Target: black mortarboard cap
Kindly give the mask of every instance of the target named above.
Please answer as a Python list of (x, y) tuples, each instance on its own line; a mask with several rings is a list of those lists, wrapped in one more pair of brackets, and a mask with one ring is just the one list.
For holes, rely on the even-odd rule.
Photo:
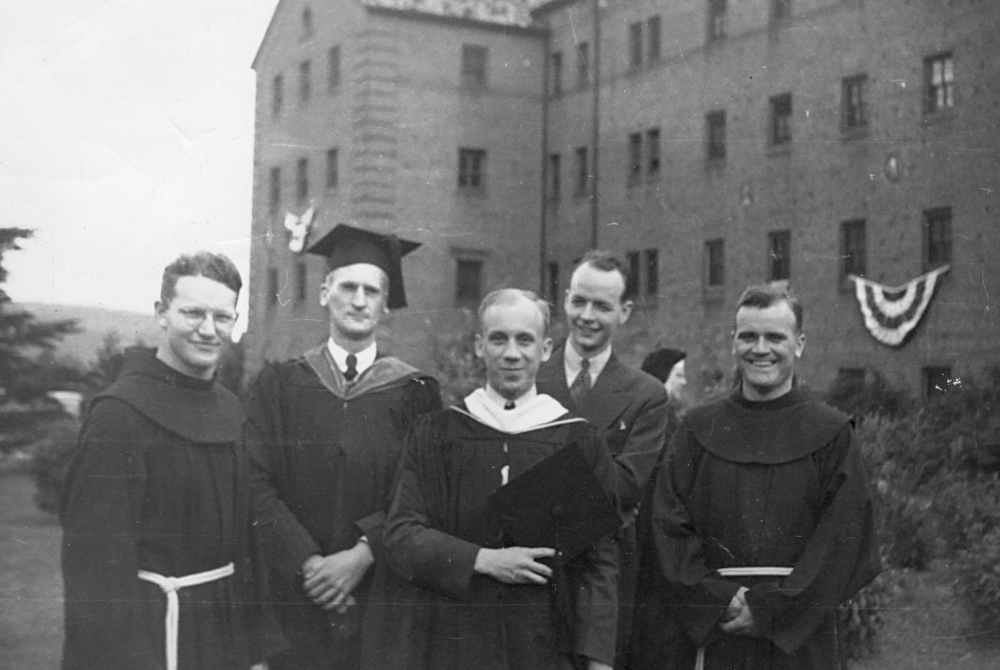
[(669, 348), (662, 348), (651, 353), (644, 359), (641, 366), (641, 370), (657, 378), (661, 383), (665, 382), (669, 376), (672, 369), (678, 362), (686, 358), (686, 353), (682, 351)]
[(389, 294), (386, 304), (389, 310), (407, 306), (401, 264), (401, 258), (420, 246), (420, 243), (400, 239), (393, 234), (383, 234), (343, 224), (339, 224), (309, 248), (307, 252), (323, 256), (326, 260), (329, 272), (341, 267), (358, 263), (368, 263), (380, 268), (388, 275)]
[(549, 562), (558, 565), (568, 562), (606, 536), (614, 532), (622, 523), (613, 499), (607, 494), (584, 457), (578, 444), (572, 443), (515, 478), (488, 497), (488, 504), (499, 519), (506, 534), (515, 546), (555, 548), (558, 554)]

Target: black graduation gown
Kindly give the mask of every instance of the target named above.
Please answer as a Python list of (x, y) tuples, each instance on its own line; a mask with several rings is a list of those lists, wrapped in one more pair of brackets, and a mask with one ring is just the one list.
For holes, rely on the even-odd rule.
[(501, 487), (501, 469), (508, 464), (510, 480), (561, 449), (574, 437), (603, 485), (615, 491), (614, 465), (609, 452), (592, 427), (582, 422), (545, 426), (515, 436), (500, 432), (453, 408), (419, 420), (409, 436), (399, 472), (399, 482), (386, 525), (386, 548), (397, 577), (392, 579), (380, 605), (379, 626), (368, 639), (367, 670), (568, 670), (573, 653), (610, 663), (614, 656), (616, 621), (616, 550), (610, 535), (560, 570), (547, 585), (509, 585), (473, 572), (478, 549), (504, 547), (501, 524), (489, 510), (486, 497)]
[(244, 670), (280, 645), (280, 637), (266, 609), (266, 586), (253, 538), (247, 465), (239, 438), (242, 415), (237, 399), (220, 385), (186, 376), (165, 365), (149, 350), (129, 350), (119, 379), (93, 402), (80, 434), (78, 447), (68, 472), (60, 510), (63, 527), (62, 564), (65, 593), (64, 670), (153, 670), (165, 667), (165, 627), (166, 597), (158, 586), (138, 579), (139, 569), (177, 578), (235, 563), (235, 576), (180, 590), (179, 667), (188, 670)]
[[(657, 619), (643, 628), (659, 634), (645, 639), (644, 655), (633, 668), (694, 668), (697, 647), (705, 646), (705, 669), (820, 670), (839, 668), (836, 608), (878, 574), (879, 560), (872, 503), (848, 417), (813, 400), (805, 391), (795, 390), (771, 402), (747, 402), (738, 389), (728, 397), (690, 411), (675, 435), (655, 488), (652, 513), (652, 532), (666, 583), (666, 610), (653, 614)], [(747, 596), (760, 636), (732, 636), (717, 629), (730, 601), (741, 585), (749, 587)], [(722, 578), (715, 570), (730, 567), (792, 567), (790, 576)]]
[(353, 593), (359, 604), (343, 616), (329, 614), (312, 603), (302, 588), (301, 565), (312, 554), (328, 555), (353, 547), (363, 534), (368, 539), (377, 566), (384, 562), (382, 527), (391, 496), (391, 488), (405, 436), (414, 418), (441, 407), (437, 381), (392, 357), (380, 358), (351, 384), (346, 383), (324, 344), (289, 362), (268, 364), (253, 382), (247, 399), (245, 433), (254, 466), (255, 501), (268, 548), (275, 612), (291, 648), (271, 661), (272, 670), (287, 667), (302, 670), (313, 668), (348, 670), (357, 666), (360, 645), (357, 622), (361, 619), (376, 567), (372, 568)]

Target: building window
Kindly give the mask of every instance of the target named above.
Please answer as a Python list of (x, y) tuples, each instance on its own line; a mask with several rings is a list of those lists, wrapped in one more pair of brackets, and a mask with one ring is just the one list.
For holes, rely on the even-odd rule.
[(563, 59), (561, 52), (556, 52), (551, 54), (551, 92), (553, 96), (558, 97), (562, 95)]
[(334, 188), (338, 186), (339, 180), (338, 148), (332, 148), (326, 151), (326, 188)]
[(633, 133), (629, 135), (629, 150), (630, 164), (627, 179), (628, 185), (634, 185), (639, 183), (641, 175), (642, 165), (642, 133)]
[(951, 375), (952, 375), (950, 366), (932, 366), (923, 368), (923, 372), (925, 391), (925, 395), (929, 400), (944, 393), (950, 388), (952, 382)]
[(726, 33), (726, 22), (727, 4), (726, 0), (707, 0), (708, 4), (708, 41), (712, 42), (720, 40), (724, 38)]
[(589, 44), (586, 42), (580, 42), (577, 46), (577, 88), (585, 88), (589, 83), (590, 72), (589, 55)]
[(274, 75), (272, 87), (272, 117), (278, 117), (282, 111), (284, 94), (283, 93), (283, 75)]
[(706, 286), (711, 287), (722, 286), (725, 282), (724, 244), (724, 240), (720, 238), (706, 241), (704, 246), (705, 250), (704, 258), (705, 268), (705, 280)]
[(576, 195), (586, 194), (589, 189), (589, 182), (590, 168), (588, 160), (588, 151), (587, 147), (578, 147), (575, 151), (577, 180), (576, 181)]
[(557, 261), (550, 261), (547, 266), (548, 278), (548, 294), (547, 298), (553, 307), (558, 307), (560, 300), (560, 287), (559, 264)]
[(458, 186), (459, 190), (473, 190), (480, 191), (485, 188), (486, 151), (481, 149), (459, 148)]
[(846, 282), (849, 275), (864, 277), (866, 272), (866, 221), (862, 219), (843, 222), (841, 226), (840, 254), (841, 258), (841, 283)]
[(923, 211), (923, 263), (925, 272), (929, 271), (951, 262), (952, 254), (952, 211), (950, 207), (944, 207)]
[(791, 17), (791, 0), (771, 0), (771, 21), (774, 23), (778, 23), (789, 20)]
[(656, 15), (647, 19), (647, 27), (648, 59), (651, 64), (659, 61), (661, 54), (661, 27), (660, 16)]
[(549, 199), (553, 204), (557, 204), (560, 200), (561, 188), (561, 159), (560, 154), (554, 153), (549, 156)]
[(842, 79), (842, 126), (844, 130), (850, 130), (864, 128), (868, 126), (866, 99), (867, 75), (863, 74)]
[(647, 177), (656, 178), (659, 174), (661, 162), (660, 139), (660, 132), (659, 128), (653, 128), (646, 131), (646, 138), (648, 165)]
[(311, 63), (308, 59), (300, 63), (299, 71), (300, 81), (300, 102), (303, 104), (307, 103), (311, 94)]
[(710, 161), (721, 161), (725, 159), (726, 155), (726, 114), (724, 110), (717, 110), (707, 113), (706, 118), (707, 158)]
[(275, 268), (268, 268), (267, 275), (267, 303), (269, 307), (277, 305), (280, 291), (279, 283), (278, 270)]
[(302, 158), (297, 161), (297, 204), (304, 204), (308, 198), (309, 189), (308, 182), (308, 159)]
[(770, 99), (771, 125), (770, 141), (773, 146), (781, 146), (790, 144), (792, 137), (791, 121), (792, 117), (792, 97), (791, 92), (771, 97)]
[(456, 259), (456, 289), (455, 293), (457, 306), (473, 309), (477, 307), (482, 297), (482, 281), (483, 261), (476, 259)]
[(308, 269), (305, 262), (298, 262), (296, 265), (296, 302), (301, 304), (307, 300), (308, 291), (307, 287)]
[(645, 294), (652, 296), (658, 294), (659, 282), (659, 258), (657, 249), (648, 249), (644, 251), (645, 271)]
[(631, 251), (626, 254), (626, 267), (625, 298), (632, 299), (639, 295), (641, 263), (641, 256), (639, 251)]
[(786, 280), (790, 279), (791, 259), (790, 231), (777, 231), (768, 234), (769, 244), (769, 281), (775, 281)]
[(269, 210), (272, 215), (279, 211), (281, 203), (281, 179), (280, 168), (274, 166), (270, 171), (269, 200)]
[(311, 9), (307, 7), (303, 10), (302, 17), (302, 39), (308, 39), (314, 36), (314, 32), (313, 15)]
[(341, 49), (339, 44), (328, 48), (328, 71), (327, 82), (329, 91), (335, 90), (341, 84)]
[(630, 66), (633, 68), (639, 68), (642, 64), (643, 55), (642, 32), (642, 22), (635, 22), (630, 25), (629, 30), (630, 58)]
[(951, 53), (937, 55), (925, 59), (925, 81), (926, 97), (925, 110), (929, 115), (954, 106), (954, 74), (953, 57)]
[(488, 52), (487, 47), (478, 45), (462, 44), (461, 77), (462, 86), (466, 88), (481, 88), (487, 86), (487, 62)]

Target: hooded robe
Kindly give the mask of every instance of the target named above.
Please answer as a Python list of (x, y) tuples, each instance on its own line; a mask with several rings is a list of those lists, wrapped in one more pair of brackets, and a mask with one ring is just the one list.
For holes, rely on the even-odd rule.
[(158, 360), (151, 350), (130, 349), (117, 381), (93, 400), (80, 434), (78, 446), (68, 472), (60, 512), (63, 527), (62, 564), (65, 593), (64, 670), (162, 670), (165, 666), (165, 614), (168, 600), (159, 586), (138, 579), (139, 569), (174, 578), (204, 572), (234, 562), (235, 575), (179, 591), (178, 667), (188, 670), (244, 670), (280, 646), (280, 637), (268, 612), (264, 572), (254, 544), (247, 463), (239, 438), (243, 416), (237, 398), (217, 383), (184, 375)]
[[(880, 565), (873, 510), (868, 482), (848, 417), (812, 399), (806, 392), (796, 389), (773, 401), (749, 402), (738, 389), (729, 396), (690, 411), (675, 435), (655, 488), (652, 513), (652, 531), (665, 583), (662, 606), (646, 612), (632, 669), (694, 669), (698, 647), (704, 647), (704, 670), (832, 670), (840, 667), (837, 628), (837, 607), (874, 578)], [(740, 586), (749, 587), (746, 597), (759, 633), (753, 636), (725, 634), (718, 627)], [(720, 577), (718, 569), (748, 567), (791, 568), (787, 576)]]

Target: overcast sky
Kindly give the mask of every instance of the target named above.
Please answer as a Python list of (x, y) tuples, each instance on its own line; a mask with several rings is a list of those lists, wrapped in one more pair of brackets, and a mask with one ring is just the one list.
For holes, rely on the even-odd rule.
[(34, 228), (35, 236), (3, 261), (11, 273), (6, 289), (15, 301), (89, 305), (151, 313), (163, 267), (181, 252), (207, 248), (231, 255), (247, 281), (252, 178), (254, 74), (250, 65), (278, 0), (0, 0), (0, 201), (3, 207), (2, 227)]

